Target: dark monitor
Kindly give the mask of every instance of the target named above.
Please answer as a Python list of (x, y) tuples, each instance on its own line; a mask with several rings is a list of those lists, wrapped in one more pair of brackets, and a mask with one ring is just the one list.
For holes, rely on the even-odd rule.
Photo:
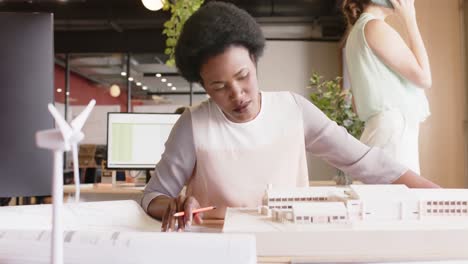
[(165, 144), (174, 125), (180, 116), (179, 114), (143, 113), (108, 113), (107, 132), (107, 168), (112, 169), (154, 169), (156, 164), (158, 163), (164, 150)]
[(53, 128), (53, 120), (47, 108), (47, 104), (53, 102), (54, 73), (53, 26), (53, 15), (42, 13), (18, 13), (0, 12), (0, 86), (2, 101), (0, 105), (0, 122), (3, 126), (0, 130), (0, 197), (39, 196), (50, 195), (53, 170), (53, 156), (50, 150), (40, 149), (36, 146), (35, 135), (37, 131)]

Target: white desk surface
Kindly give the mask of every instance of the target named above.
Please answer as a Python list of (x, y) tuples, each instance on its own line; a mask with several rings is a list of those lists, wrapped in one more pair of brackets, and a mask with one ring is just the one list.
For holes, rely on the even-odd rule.
[[(336, 248), (334, 253), (327, 257), (323, 255), (306, 257), (307, 256), (286, 256), (279, 254), (275, 256), (262, 256), (261, 253), (257, 258), (258, 263), (357, 263), (361, 264), (366, 263), (379, 264), (382, 262), (369, 262), (365, 255), (358, 259), (348, 259), (344, 262), (342, 258), (336, 258), (336, 254), (340, 252), (340, 248)], [(67, 217), (70, 220), (64, 222), (76, 228), (77, 224), (82, 228), (84, 222), (86, 226), (85, 229), (106, 229), (113, 225), (116, 219), (122, 218), (116, 215), (112, 216), (103, 211), (99, 213), (99, 221), (92, 220), (91, 218), (97, 218), (96, 211), (88, 208), (85, 203), (80, 205), (71, 205), (76, 208), (80, 206), (79, 214), (82, 218), (77, 223), (75, 218)], [(150, 230), (157, 233), (160, 227), (160, 223), (153, 222), (142, 215), (141, 210), (134, 207), (125, 208), (123, 213), (131, 215), (138, 218), (129, 219), (123, 218), (117, 222), (123, 222), (117, 225), (117, 229), (124, 230)], [(85, 194), (142, 194), (144, 187), (133, 187), (129, 186), (123, 187), (115, 187), (109, 184), (87, 184), (81, 186), (81, 192)], [(50, 218), (43, 215), (39, 218), (36, 211), (39, 207), (32, 206), (28, 211), (26, 207), (19, 206), (14, 211), (20, 210), (20, 214), (24, 214), (20, 221), (15, 221), (13, 225), (17, 228), (21, 226), (26, 226), (33, 228), (32, 222), (42, 228), (50, 225)], [(224, 222), (219, 220), (205, 220), (203, 226), (193, 226), (191, 232), (204, 232), (215, 233), (222, 232)], [(424, 261), (407, 262), (413, 264), (437, 264), (446, 263), (455, 264), (468, 263), (468, 260), (448, 260), (440, 262)], [(333, 185), (332, 181), (312, 181), (311, 186), (318, 186)], [(64, 189), (64, 193), (69, 194), (74, 193), (74, 185), (67, 185)], [(14, 216), (8, 213), (13, 213), (11, 209), (5, 216)], [(318, 239), (316, 239), (317, 245), (322, 248)], [(120, 210), (111, 210), (114, 214)], [(403, 262), (384, 262), (387, 263), (404, 263)], [(116, 209), (113, 205), (108, 207)], [(455, 245), (459, 248), (465, 246)], [(428, 234), (428, 239), (432, 236)], [(387, 240), (383, 236), (382, 240)], [(95, 223), (99, 223), (97, 227)], [(387, 238), (391, 239), (391, 235)], [(108, 220), (103, 221), (103, 218)], [(6, 225), (2, 224), (3, 228)], [(116, 228), (112, 227), (113, 231)], [(2, 214), (0, 209), (0, 216)]]

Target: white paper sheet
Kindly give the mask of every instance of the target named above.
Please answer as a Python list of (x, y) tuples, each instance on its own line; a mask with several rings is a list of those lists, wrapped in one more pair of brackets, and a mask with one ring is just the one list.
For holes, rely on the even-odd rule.
[[(171, 233), (113, 231), (91, 231), (79, 230), (77, 231), (66, 231), (64, 235), (64, 263), (109, 263), (113, 264), (128, 263), (229, 263), (242, 263), (251, 264), (256, 263), (255, 238), (251, 235), (221, 234)], [(50, 231), (38, 230), (11, 230), (0, 230), (0, 263), (19, 264), (37, 264), (50, 262)]]
[[(77, 203), (64, 204), (64, 257), (65, 263), (109, 263), (113, 264), (128, 263), (228, 263), (256, 263), (255, 237), (251, 235), (225, 234), (177, 233), (160, 233), (161, 223), (149, 217), (134, 200), (120, 201)], [(19, 264), (29, 264), (50, 263), (52, 209), (50, 205), (33, 205), (0, 208), (0, 263)], [(203, 230), (202, 226), (193, 228)]]
[[(64, 230), (100, 230), (123, 231), (159, 231), (161, 228), (161, 223), (147, 215), (138, 203), (132, 200), (124, 200), (120, 201), (91, 202), (77, 203), (65, 203), (63, 210)], [(1, 229), (25, 229), (50, 230), (52, 221), (52, 209), (51, 205), (29, 205), (25, 206), (0, 207)]]

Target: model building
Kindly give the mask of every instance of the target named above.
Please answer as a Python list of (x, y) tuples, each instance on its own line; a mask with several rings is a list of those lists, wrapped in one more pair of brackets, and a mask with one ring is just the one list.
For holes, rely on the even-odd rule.
[(347, 187), (313, 187), (286, 189), (276, 189), (270, 186), (265, 190), (264, 205), (261, 210), (262, 214), (271, 216), (274, 221), (281, 222), (290, 221), (303, 224), (334, 223), (349, 223), (361, 221), (371, 222), (388, 221), (423, 220), (448, 219), (468, 219), (468, 190), (464, 189), (410, 189), (403, 185), (351, 185)]

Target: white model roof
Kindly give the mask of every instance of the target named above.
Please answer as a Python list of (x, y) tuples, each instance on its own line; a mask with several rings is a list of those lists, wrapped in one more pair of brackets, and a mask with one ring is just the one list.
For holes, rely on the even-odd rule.
[(300, 187), (292, 189), (292, 188), (286, 189), (288, 188), (278, 189), (271, 189), (267, 190), (268, 198), (284, 198), (307, 197), (342, 197), (344, 198), (348, 196), (345, 193), (344, 189), (335, 187)]
[(420, 200), (425, 201), (468, 201), (468, 189), (412, 189), (411, 192), (415, 194)]
[(411, 201), (419, 200), (415, 193), (411, 190), (405, 185), (389, 184), (391, 185), (351, 185), (350, 187), (357, 197), (354, 197), (363, 201), (369, 200), (374, 201)]
[(344, 215), (348, 214), (344, 203), (340, 202), (315, 202), (313, 203), (297, 203), (293, 205), (293, 211), (295, 216), (327, 216)]

